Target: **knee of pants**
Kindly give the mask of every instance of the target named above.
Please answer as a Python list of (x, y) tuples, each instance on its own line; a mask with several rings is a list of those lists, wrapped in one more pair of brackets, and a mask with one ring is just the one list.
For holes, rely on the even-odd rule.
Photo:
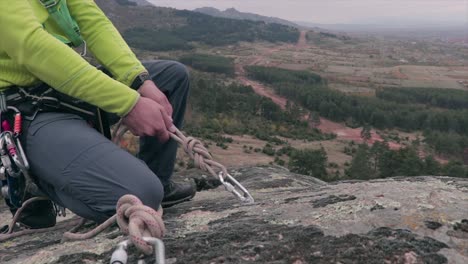
[(135, 189), (130, 192), (141, 200), (143, 204), (152, 208), (158, 210), (164, 195), (164, 190), (162, 185), (159, 179), (156, 175), (152, 174), (151, 182), (141, 182)]
[(172, 61), (172, 65), (171, 68), (173, 69), (175, 77), (182, 80), (188, 80), (190, 76), (189, 72), (187, 68), (184, 64), (181, 63), (176, 61)]

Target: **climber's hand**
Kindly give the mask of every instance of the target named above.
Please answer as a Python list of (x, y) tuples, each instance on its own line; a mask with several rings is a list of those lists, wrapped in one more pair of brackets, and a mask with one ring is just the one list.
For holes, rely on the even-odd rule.
[(162, 106), (170, 118), (171, 116), (172, 118), (173, 109), (167, 98), (164, 93), (162, 93), (152, 80), (146, 80), (142, 85), (138, 90), (138, 91), (142, 96), (153, 100)]
[(169, 132), (174, 132), (174, 127), (172, 123), (172, 119), (168, 116), (162, 105), (152, 100), (141, 96), (134, 107), (123, 119), (123, 124), (126, 125), (133, 134), (139, 136), (156, 136), (160, 142), (166, 142), (169, 138)]

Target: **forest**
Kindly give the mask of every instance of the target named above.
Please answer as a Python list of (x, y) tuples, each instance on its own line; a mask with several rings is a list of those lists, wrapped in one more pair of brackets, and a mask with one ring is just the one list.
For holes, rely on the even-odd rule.
[[(277, 93), (303, 106), (311, 111), (317, 112), (322, 116), (337, 122), (344, 122), (348, 125), (354, 127), (363, 126), (367, 124), (379, 129), (400, 129), (404, 131), (424, 131), (427, 138), (427, 143), (432, 146), (439, 154), (456, 155), (461, 155), (468, 144), (468, 109), (464, 109), (468, 103), (466, 92), (454, 90), (442, 90), (417, 88), (413, 89), (397, 89), (393, 96), (393, 89), (377, 91), (377, 97), (367, 97), (348, 95), (339, 91), (328, 89), (325, 80), (318, 80), (315, 73), (301, 72), (275, 68), (258, 66), (251, 66), (246, 69), (251, 78), (270, 84)], [(308, 78), (296, 76), (309, 74)], [(285, 79), (276, 76), (290, 76)]]
[(234, 63), (233, 59), (221, 56), (205, 54), (190, 53), (180, 57), (178, 61), (197, 70), (207, 72), (217, 73), (224, 74), (228, 76), (234, 76), (235, 69), (234, 67)]
[(132, 28), (123, 32), (123, 36), (128, 43), (133, 47), (153, 51), (182, 50), (193, 49), (193, 42), (197, 42), (208, 45), (215, 46), (230, 45), (235, 44), (241, 41), (249, 42), (262, 41), (295, 43), (300, 35), (298, 29), (288, 26), (277, 24), (269, 24), (257, 21), (225, 19), (225, 18), (213, 17), (199, 13), (182, 10), (175, 10), (174, 15), (185, 19), (186, 24), (172, 28), (152, 28), (142, 27)]
[(357, 144), (350, 142), (348, 147), (346, 147), (346, 152), (352, 155), (352, 161), (346, 164), (345, 175), (343, 176), (336, 172), (328, 161), (328, 157), (323, 148), (315, 150), (311, 149), (298, 150), (296, 149), (291, 149), (289, 154), (290, 160), (288, 166), (291, 171), (294, 172), (315, 177), (325, 181), (333, 181), (347, 179), (355, 179), (364, 180), (393, 177), (398, 176), (425, 176), (429, 175), (442, 176), (463, 177), (468, 178), (468, 171), (462, 163), (458, 161), (451, 161), (446, 164), (442, 164), (436, 160), (433, 156), (420, 157), (414, 145), (396, 150), (391, 150), (386, 142), (377, 142), (371, 146), (367, 144)]
[(447, 109), (468, 109), (468, 92), (463, 90), (451, 89), (427, 88), (385, 88), (376, 90), (376, 97), (389, 101), (406, 104), (423, 104), (429, 106)]
[(190, 134), (199, 137), (207, 138), (214, 134), (250, 134), (262, 140), (275, 142), (277, 136), (289, 138), (308, 140), (322, 140), (334, 138), (334, 135), (327, 134), (323, 134), (317, 129), (310, 129), (307, 123), (295, 117), (294, 116), (295, 108), (285, 112), (270, 99), (255, 94), (251, 87), (239, 85), (234, 83), (228, 84), (221, 80), (213, 77), (198, 73), (193, 73), (190, 102), (189, 106), (192, 118), (187, 121), (185, 128)]
[(420, 157), (414, 145), (396, 150), (391, 150), (386, 142), (377, 142), (371, 146), (365, 144), (361, 144), (355, 147), (352, 162), (345, 172), (346, 176), (352, 179), (360, 179), (365, 180), (379, 178), (384, 178), (398, 176), (420, 176), (431, 175), (438, 176), (442, 175), (456, 177), (468, 177), (468, 172), (461, 162), (457, 161), (451, 161), (444, 165), (440, 163), (432, 156)]

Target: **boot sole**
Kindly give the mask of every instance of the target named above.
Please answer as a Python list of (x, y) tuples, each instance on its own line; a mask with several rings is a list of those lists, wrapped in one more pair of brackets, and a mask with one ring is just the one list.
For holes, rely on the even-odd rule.
[(168, 208), (180, 203), (188, 201), (192, 199), (196, 194), (195, 192), (193, 195), (182, 198), (177, 200), (164, 202), (165, 201), (161, 202), (161, 206), (164, 208)]

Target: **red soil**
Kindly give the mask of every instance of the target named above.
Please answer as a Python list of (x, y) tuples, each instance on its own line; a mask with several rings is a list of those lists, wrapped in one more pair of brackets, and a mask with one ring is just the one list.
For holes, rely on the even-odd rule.
[(238, 79), (243, 85), (251, 86), (255, 92), (259, 95), (269, 98), (275, 103), (280, 106), (283, 110), (287, 108), (286, 107), (287, 99), (284, 98), (277, 95), (271, 90), (265, 86), (255, 81), (253, 81), (246, 78), (248, 77), (243, 76), (239, 76)]
[[(336, 134), (338, 139), (351, 140), (357, 143), (362, 143), (365, 141), (361, 138), (361, 134), (362, 128), (349, 128), (342, 124), (334, 122), (324, 118), (321, 118), (321, 123), (318, 127), (322, 132), (327, 133), (332, 133)], [(371, 130), (371, 138), (366, 142), (371, 145), (377, 142), (381, 142), (385, 141), (377, 134), (375, 130)], [(398, 149), (402, 147), (400, 144), (393, 142), (388, 142), (390, 149)]]

